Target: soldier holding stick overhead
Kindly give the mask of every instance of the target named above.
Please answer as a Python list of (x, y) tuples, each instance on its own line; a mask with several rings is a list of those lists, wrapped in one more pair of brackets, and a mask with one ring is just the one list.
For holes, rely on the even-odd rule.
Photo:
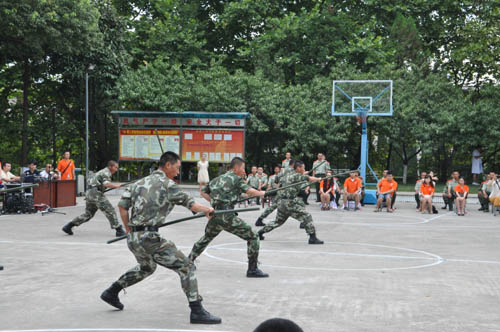
[[(149, 276), (154, 272), (158, 264), (174, 271), (180, 276), (182, 288), (188, 299), (191, 310), (190, 322), (200, 324), (221, 324), (221, 319), (208, 313), (202, 306), (197, 284), (194, 264), (177, 248), (173, 242), (162, 238), (158, 231), (159, 227), (175, 205), (181, 205), (194, 212), (203, 212), (210, 218), (209, 214), (213, 212), (213, 208), (204, 206), (195, 202), (193, 198), (180, 190), (173, 178), (178, 175), (181, 162), (179, 156), (173, 152), (168, 151), (161, 156), (159, 163), (159, 169), (150, 175), (131, 185), (127, 188), (119, 203), (120, 216), (129, 234), (127, 239), (129, 248), (136, 258), (138, 265), (128, 271), (102, 293), (101, 299), (122, 311), (123, 305), (119, 299), (118, 294), (121, 290), (137, 283)], [(133, 208), (130, 216), (129, 208)]]

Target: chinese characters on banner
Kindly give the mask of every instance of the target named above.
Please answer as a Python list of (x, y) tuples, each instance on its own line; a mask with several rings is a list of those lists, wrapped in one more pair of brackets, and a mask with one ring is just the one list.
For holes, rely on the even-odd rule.
[(203, 153), (206, 153), (209, 161), (214, 162), (228, 163), (233, 158), (237, 156), (242, 157), (244, 152), (244, 130), (213, 130), (203, 129), (197, 130), (185, 129), (182, 133), (182, 161), (196, 161), (200, 160)]
[[(156, 130), (152, 129), (120, 129), (120, 160), (159, 160), (161, 153), (161, 149), (156, 134)], [(161, 129), (157, 131), (164, 151), (171, 151), (179, 153), (180, 143), (180, 130), (176, 129)]]
[(127, 126), (141, 126), (145, 125), (158, 126), (172, 126), (195, 127), (245, 127), (245, 119), (219, 118), (174, 118), (152, 117), (120, 117), (120, 125)]

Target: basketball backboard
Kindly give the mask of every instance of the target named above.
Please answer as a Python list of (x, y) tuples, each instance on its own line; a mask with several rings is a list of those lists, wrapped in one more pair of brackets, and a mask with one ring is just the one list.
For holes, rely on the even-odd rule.
[(392, 116), (393, 110), (392, 100), (393, 84), (393, 80), (335, 80), (333, 83), (332, 116), (358, 116), (362, 115), (373, 116)]

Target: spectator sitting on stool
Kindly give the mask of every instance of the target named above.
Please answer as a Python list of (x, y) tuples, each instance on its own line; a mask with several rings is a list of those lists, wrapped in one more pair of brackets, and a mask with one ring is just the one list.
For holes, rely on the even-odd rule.
[(434, 184), (430, 175), (427, 175), (421, 185), (420, 192), (421, 208), (421, 212), (424, 213), (427, 209), (430, 215), (432, 212), (432, 199), (434, 195), (435, 189)]
[(489, 198), (490, 201), (493, 205), (493, 211), (495, 217), (497, 214), (498, 209), (500, 209), (500, 182), (497, 178), (497, 177), (496, 173), (492, 172), (490, 174), (491, 178), (492, 177), (488, 184), (490, 185), (492, 189)]
[(423, 171), (420, 174), (420, 180), (419, 178), (416, 182), (415, 189), (415, 200), (417, 204), (417, 208), (416, 206), (417, 211), (421, 211), (420, 209), (421, 205), (420, 198), (420, 188), (423, 182), (423, 181), (427, 175), (427, 172)]
[(448, 205), (449, 211), (453, 211), (453, 201), (454, 203), (456, 197), (454, 189), (457, 184), (458, 186), (460, 175), (458, 171), (453, 171), (452, 174), (452, 179), (448, 180), (444, 188), (443, 197), (443, 198), (445, 205), (442, 209), (446, 209), (447, 204)]
[(54, 180), (58, 180), (59, 178), (59, 174), (55, 172), (52, 171), (52, 165), (48, 163), (46, 165), (44, 170), (40, 172), (40, 177), (45, 181)]
[(385, 178), (380, 181), (377, 187), (377, 192), (379, 193), (377, 202), (377, 206), (375, 212), (380, 212), (382, 209), (382, 205), (385, 200), (388, 212), (393, 213), (392, 203), (392, 199), (397, 189), (397, 182), (393, 178), (392, 172), (388, 171)]
[(5, 183), (16, 182), (20, 182), (21, 178), (18, 176), (16, 176), (10, 172), (11, 168), (11, 164), (7, 162), (2, 165), (2, 170), (0, 170), (0, 181), (1, 179), (5, 185)]
[(28, 166), (28, 171), (27, 169), (24, 173), (24, 178), (23, 182), (30, 183), (38, 182), (40, 179), (40, 172), (36, 169), (37, 165), (37, 161), (32, 160)]
[(469, 188), (466, 184), (465, 186), (465, 181), (463, 177), (462, 176), (459, 180), (459, 184), (455, 186), (454, 191), (456, 196), (457, 210), (457, 215), (460, 216), (464, 216), (465, 212), (466, 201), (469, 193)]
[(490, 172), (487, 176), (487, 177), (486, 181), (483, 181), (477, 195), (481, 206), (478, 210), (480, 211), (489, 212), (489, 196), (491, 192), (492, 189), (488, 182), (492, 179), (494, 172)]
[[(335, 200), (336, 188), (336, 184), (335, 179), (331, 178), (327, 179), (325, 179), (321, 180), (320, 184), (320, 188), (319, 192), (320, 192), (322, 207), (321, 205), (321, 210), (330, 210), (330, 201)], [(332, 175), (332, 171), (327, 171), (326, 176), (328, 177)]]
[(361, 187), (360, 198), (360, 204), (358, 205), (364, 206), (365, 189), (365, 185), (363, 180), (364, 180), (362, 176), (361, 177), (360, 172), (361, 171), (357, 170), (357, 176), (360, 180), (362, 185)]
[(357, 170), (352, 170), (349, 177), (345, 180), (344, 185), (344, 196), (343, 194), (344, 202), (344, 209), (349, 210), (348, 204), (348, 200), (355, 200), (355, 211), (359, 209), (358, 205), (359, 205), (361, 197), (362, 183), (361, 179), (357, 177)]

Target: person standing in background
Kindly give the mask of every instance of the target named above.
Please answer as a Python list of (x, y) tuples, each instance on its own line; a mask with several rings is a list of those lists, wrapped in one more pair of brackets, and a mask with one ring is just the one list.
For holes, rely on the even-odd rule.
[(70, 159), (70, 153), (71, 152), (67, 151), (63, 153), (63, 159), (60, 160), (57, 166), (57, 170), (60, 174), (60, 179), (63, 180), (74, 180), (75, 178), (75, 168), (74, 161)]
[(290, 152), (286, 152), (286, 157), (282, 162), (281, 168), (285, 169), (290, 167), (291, 154)]
[(479, 175), (479, 174), (483, 174), (483, 169), (481, 153), (480, 151), (480, 147), (478, 146), (473, 150), (472, 157), (472, 167), (471, 172), (473, 176), (473, 185), (479, 185), (478, 181)]
[[(248, 176), (247, 181), (248, 185), (252, 188), (256, 190), (260, 190), (260, 179), (257, 174), (257, 170), (258, 170), (257, 166), (252, 166), (251, 170), (251, 174)], [(256, 200), (256, 204), (259, 205), (260, 203), (259, 197), (257, 197)], [(253, 202), (252, 203), (252, 205), (255, 205)]]
[(197, 162), (198, 175), (197, 180), (199, 184), (200, 188), (200, 192), (203, 187), (209, 183), (209, 175), (208, 171), (209, 163), (207, 159), (207, 154), (203, 152), (201, 160)]
[[(330, 163), (325, 159), (325, 155), (322, 153), (318, 153), (317, 158), (317, 159), (313, 164), (313, 168), (314, 170), (312, 175), (315, 177), (323, 178), (325, 177), (328, 170), (330, 170)], [(313, 185), (315, 185), (316, 193), (316, 202), (322, 202), (322, 201), (320, 193), (320, 184), (321, 183), (317, 182)]]

